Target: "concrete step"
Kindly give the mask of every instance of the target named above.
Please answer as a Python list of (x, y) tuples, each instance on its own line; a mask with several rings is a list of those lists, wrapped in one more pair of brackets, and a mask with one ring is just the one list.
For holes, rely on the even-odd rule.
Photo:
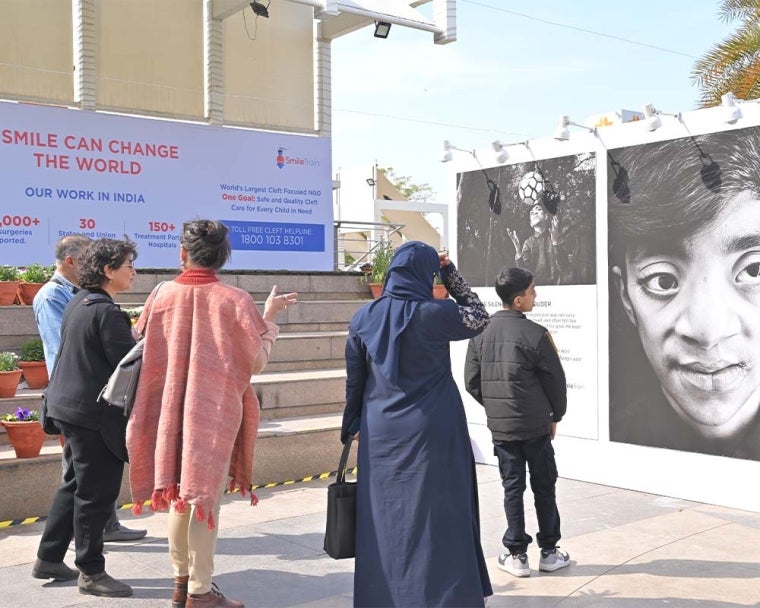
[(266, 370), (267, 374), (272, 372), (325, 369), (339, 369), (345, 365), (344, 354), (347, 331), (331, 332), (298, 332), (282, 333), (273, 347)]
[[(340, 414), (325, 416), (310, 416), (261, 422), (254, 458), (254, 485), (288, 482), (333, 471), (337, 468), (342, 447), (339, 441)], [(39, 457), (26, 459), (16, 459), (11, 446), (0, 446), (0, 522), (23, 518), (44, 516), (61, 481), (61, 447), (56, 438), (47, 440)], [(119, 505), (131, 502), (128, 481), (128, 469), (125, 469), (119, 500)], [(354, 449), (349, 466), (355, 466), (356, 457)]]
[[(256, 301), (263, 303), (274, 285), (277, 285), (279, 293), (298, 292), (300, 301), (316, 300), (340, 300), (371, 299), (371, 292), (361, 273), (334, 272), (310, 273), (241, 273), (232, 271), (228, 272), (222, 271), (220, 277), (225, 283), (236, 286), (251, 293)], [(174, 279), (178, 273), (139, 271), (131, 289), (118, 296), (120, 301), (135, 303), (142, 303), (158, 282)]]
[(252, 377), (252, 383), (260, 402), (262, 420), (294, 417), (299, 416), (333, 414), (343, 411), (345, 404), (345, 368), (288, 372), (262, 373)]
[[(345, 404), (345, 367), (336, 369), (325, 369), (290, 371), (267, 371), (252, 377), (252, 385), (260, 401), (262, 420), (303, 416), (333, 414), (342, 412)], [(18, 389), (16, 397), (0, 399), (0, 416), (14, 412), (16, 408), (37, 409), (41, 406), (41, 390)], [(285, 349), (296, 348), (303, 340), (291, 340), (287, 339), (282, 341)], [(0, 445), (7, 444), (7, 436), (4, 427), (0, 426)], [(345, 340), (345, 335), (341, 336), (337, 334), (329, 340)], [(325, 353), (331, 357), (333, 353)], [(288, 356), (285, 351), (282, 356)]]
[[(299, 332), (346, 331), (353, 314), (367, 301), (354, 299), (352, 300), (320, 300), (302, 301), (282, 312), (277, 318), (282, 333)], [(0, 306), (0, 351), (10, 350), (18, 351), (23, 343), (29, 339), (38, 335), (32, 307), (25, 305), (16, 305), (12, 306)], [(258, 306), (263, 312), (263, 303)], [(122, 306), (129, 306), (125, 302)]]
[(10, 306), (0, 306), (0, 351), (13, 351), (18, 352), (22, 344), (30, 339), (39, 335), (31, 306), (25, 305), (14, 305)]
[(277, 321), (281, 328), (282, 333), (298, 332), (347, 331), (349, 323), (355, 312), (365, 304), (365, 300), (319, 300), (317, 301), (303, 301), (289, 307), (278, 316)]

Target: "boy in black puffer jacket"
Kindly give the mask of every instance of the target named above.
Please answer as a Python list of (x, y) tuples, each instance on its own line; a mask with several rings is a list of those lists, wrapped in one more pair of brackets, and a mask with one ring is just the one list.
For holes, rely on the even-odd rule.
[(498, 556), (499, 568), (518, 577), (531, 576), (526, 550), (533, 538), (525, 532), (523, 497), (526, 486), (526, 463), (529, 470), (539, 528), (537, 541), (541, 549), (539, 571), (551, 572), (569, 565), (569, 555), (556, 547), (560, 537), (560, 518), (556, 503), (555, 490), (557, 471), (552, 443), (558, 423), (565, 413), (567, 400), (565, 375), (555, 346), (547, 329), (527, 319), (524, 313), (532, 311), (536, 297), (535, 283), (531, 272), (520, 268), (506, 268), (499, 273), (495, 287), (504, 308), (493, 314), (489, 325), (483, 333), (470, 340), (465, 366), (465, 385), (468, 392), (485, 407), (488, 425), (492, 435), (505, 493), (504, 503), (508, 526), (502, 541), (509, 552)]

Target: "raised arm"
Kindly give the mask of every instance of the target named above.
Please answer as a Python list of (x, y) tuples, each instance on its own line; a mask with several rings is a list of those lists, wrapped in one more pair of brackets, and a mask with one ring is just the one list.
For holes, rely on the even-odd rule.
[(446, 258), (441, 260), (440, 276), (443, 283), (460, 308), (459, 312), (464, 328), (472, 333), (454, 339), (461, 339), (472, 337), (484, 329), (489, 324), (489, 315), (484, 305), (479, 298), (471, 289), (469, 285), (446, 255)]

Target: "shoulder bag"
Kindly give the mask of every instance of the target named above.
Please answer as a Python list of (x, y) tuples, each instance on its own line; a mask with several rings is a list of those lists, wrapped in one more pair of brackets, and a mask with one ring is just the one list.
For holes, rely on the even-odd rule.
[(327, 554), (334, 559), (342, 559), (355, 557), (356, 509), (356, 482), (346, 482), (345, 478), (348, 458), (354, 435), (348, 435), (339, 463), (336, 482), (329, 485), (328, 490), (326, 529), (324, 541), (324, 549)]
[[(129, 418), (133, 407), (140, 375), (144, 346), (144, 335), (137, 342), (120, 361), (111, 375), (108, 381), (99, 394), (98, 401), (107, 403), (121, 410), (126, 418)], [(146, 321), (146, 326), (156, 298), (158, 291), (165, 282), (160, 282), (154, 290), (153, 297)]]

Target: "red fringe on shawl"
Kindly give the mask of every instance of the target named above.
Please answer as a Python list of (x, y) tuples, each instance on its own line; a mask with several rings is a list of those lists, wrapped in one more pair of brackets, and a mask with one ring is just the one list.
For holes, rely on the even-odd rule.
[[(185, 513), (188, 506), (186, 499), (180, 496), (180, 488), (178, 484), (167, 488), (154, 490), (150, 500), (151, 502), (151, 509), (154, 511), (168, 510), (173, 502), (173, 508), (176, 513)], [(252, 485), (248, 490), (233, 479), (229, 485), (229, 492), (234, 493), (237, 488), (243, 498), (250, 491), (250, 502), (251, 506), (256, 506), (259, 501), (258, 496), (251, 491)], [(195, 503), (195, 518), (199, 521), (207, 520), (209, 530), (215, 529), (216, 525), (215, 519), (213, 513), (209, 513), (207, 518), (204, 506)], [(142, 502), (136, 502), (132, 508), (132, 514), (141, 516), (143, 508)]]
[(252, 491), (253, 486), (251, 484), (246, 490), (246, 487), (242, 485), (233, 478), (230, 482), (228, 489), (229, 493), (233, 493), (239, 491), (242, 497), (245, 497), (249, 492), (251, 497), (250, 502), (251, 506), (256, 506), (259, 501), (258, 497)]

